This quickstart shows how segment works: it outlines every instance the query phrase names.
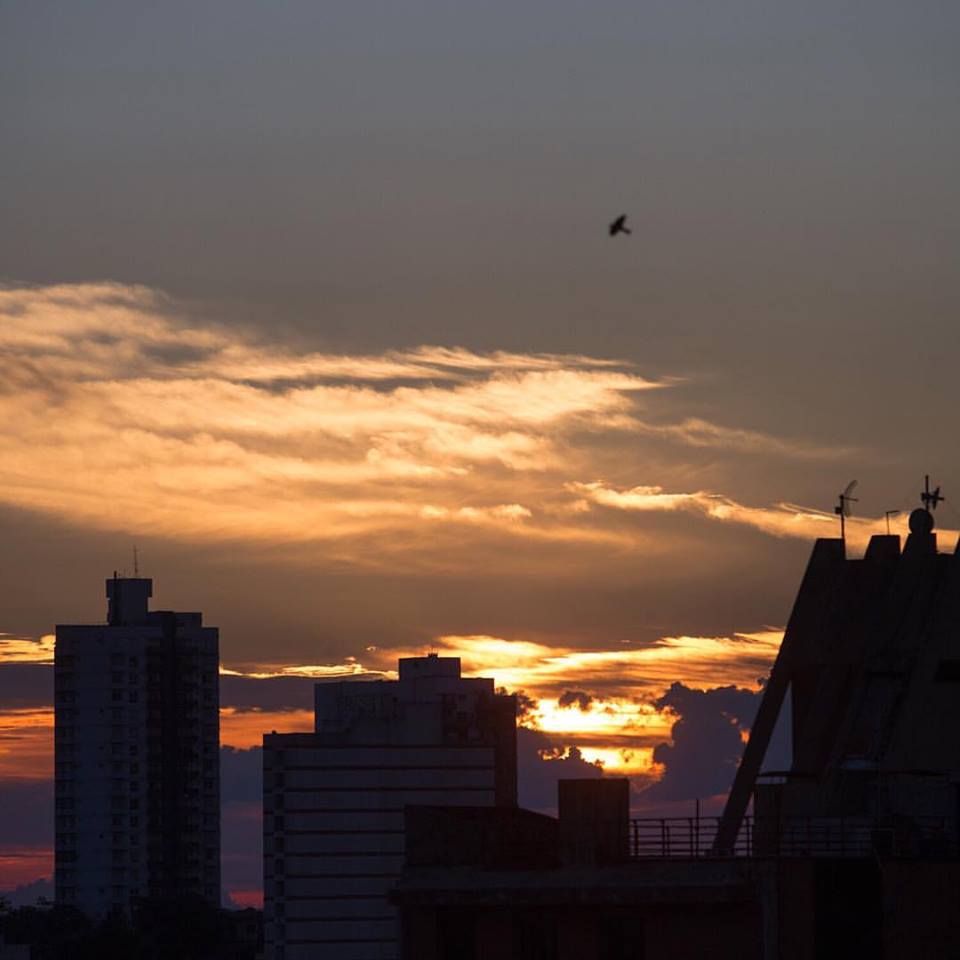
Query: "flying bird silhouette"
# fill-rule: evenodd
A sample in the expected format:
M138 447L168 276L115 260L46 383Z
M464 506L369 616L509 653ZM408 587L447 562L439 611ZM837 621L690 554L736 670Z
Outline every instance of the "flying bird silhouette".
M632 233L631 229L626 226L626 214L622 214L613 221L608 228L609 236L613 237L621 233L629 235Z

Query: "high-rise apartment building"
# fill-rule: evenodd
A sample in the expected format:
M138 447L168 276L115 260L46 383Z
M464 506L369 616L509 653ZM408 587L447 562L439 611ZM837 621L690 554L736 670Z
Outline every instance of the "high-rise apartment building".
M107 581L108 612L106 625L57 625L55 659L55 727L56 795L55 873L56 899L98 917L114 908L127 909L139 898L194 894L218 904L220 895L218 629L202 626L202 614L148 610L152 580L114 577Z
M264 736L264 821L265 936L268 960L389 960L400 955L397 909L388 898L404 863L404 806L516 806L516 698L497 693L490 678L461 678L460 659L432 656L400 660L398 681L346 681L317 684L315 732Z

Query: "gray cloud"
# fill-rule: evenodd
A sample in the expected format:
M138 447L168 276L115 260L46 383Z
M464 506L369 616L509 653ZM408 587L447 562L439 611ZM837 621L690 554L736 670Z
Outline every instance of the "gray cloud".
M220 676L220 702L222 707L231 707L239 711L260 710L312 710L314 705L314 688L316 680L309 677L283 677L255 678L225 674Z
M522 807L548 813L555 813L557 805L557 784L560 779L585 778L598 778L603 776L602 767L584 760L578 748L563 746L561 738L551 737L543 732L522 727L518 731L518 786L519 802Z
M657 702L659 707L672 709L678 716L671 730L672 742L656 746L653 759L665 767L662 778L644 792L644 800L681 800L711 797L729 790L743 750L741 732L750 728L762 694L732 686L701 690L693 689L675 682Z
M583 691L575 690L566 690L558 697L558 706L561 708L575 708L583 712L588 710L594 698L589 694Z
M2 782L3 814L0 818L0 849L35 848L52 847L53 836L54 794L52 779L21 779L6 776Z
M0 662L0 703L4 709L51 708L53 703L53 670L49 664L21 662Z

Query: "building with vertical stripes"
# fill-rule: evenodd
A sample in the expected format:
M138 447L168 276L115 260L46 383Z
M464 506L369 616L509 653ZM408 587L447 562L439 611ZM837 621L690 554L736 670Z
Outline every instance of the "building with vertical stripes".
M115 577L107 581L108 614L106 624L61 625L56 628L55 667L55 892L57 903L76 906L95 918L117 909L128 911L139 899L195 895L219 905L220 878L218 630L202 625L202 614L148 610L152 580Z
M401 955L398 911L389 898L403 865L405 805L466 806L516 806L516 698L496 692L492 678L461 678L460 659L432 656L400 660L397 681L345 681L317 684L315 698L315 732L264 736L264 865L266 954L269 960L393 960Z

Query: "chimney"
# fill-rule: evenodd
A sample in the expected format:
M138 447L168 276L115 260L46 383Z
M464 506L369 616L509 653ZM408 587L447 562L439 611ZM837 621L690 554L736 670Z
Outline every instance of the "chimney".
M624 862L628 857L629 817L629 781L624 778L603 778L599 779L571 779L558 781L558 796L561 856L564 863L571 865L608 865Z

